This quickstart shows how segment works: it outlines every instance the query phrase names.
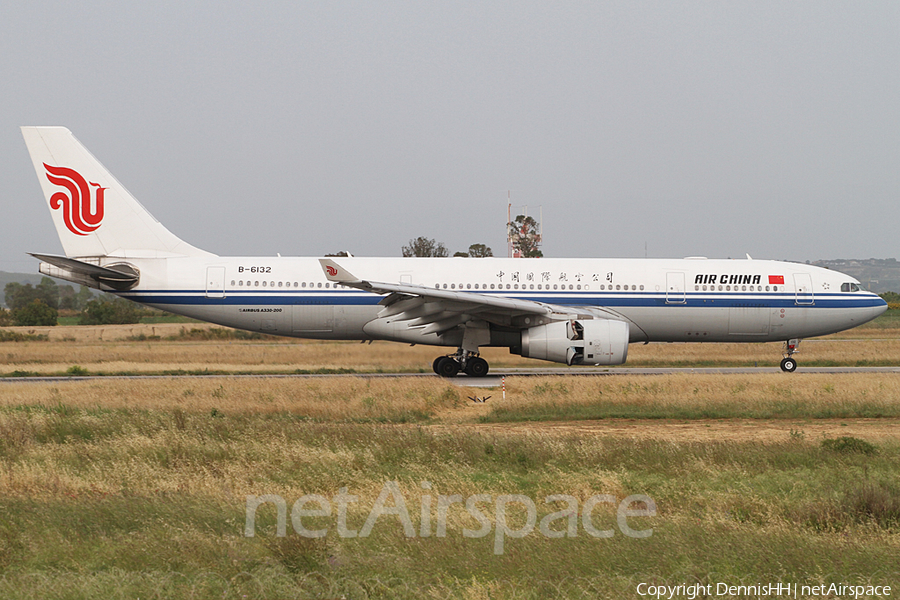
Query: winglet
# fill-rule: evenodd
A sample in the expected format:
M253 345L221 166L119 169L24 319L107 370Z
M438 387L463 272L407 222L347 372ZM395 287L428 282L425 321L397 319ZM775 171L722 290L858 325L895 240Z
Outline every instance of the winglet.
M360 280L338 264L332 259L325 258L319 260L327 279L332 282L348 285L362 283Z

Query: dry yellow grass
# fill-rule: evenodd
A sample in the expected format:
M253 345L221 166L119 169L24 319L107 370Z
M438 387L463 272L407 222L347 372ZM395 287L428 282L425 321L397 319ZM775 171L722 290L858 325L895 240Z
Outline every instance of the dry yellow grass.
M71 341L82 342L123 340L129 337L144 335L165 337L178 334L181 330L218 328L222 326L207 323L183 324L164 323L160 324L101 325L95 326L58 326L48 327L38 326L16 327L3 327L4 330L25 335L37 335L46 336L52 341Z
M61 373L76 364L94 373L154 373L172 371L282 372L351 369L357 372L430 372L433 359L451 349L384 342L361 344L354 342L329 342L276 338L270 340L192 341L129 341L123 338L140 334L167 337L195 326L173 325L141 326L71 327L51 328L55 337L74 341L25 342L0 342L0 374L24 371L43 374ZM629 349L628 366L743 365L776 366L781 358L781 345L777 343L759 344L634 344ZM824 338L803 341L797 358L801 364L855 365L860 364L900 365L900 331L863 329L859 332L879 331L879 336L859 339ZM484 348L483 355L493 368L559 366L548 362L521 358L502 348Z
M370 420L389 419L405 413L417 411L423 415L461 403L463 391L444 380L434 377L409 379L340 377L326 378L187 378L74 380L58 382L11 381L0 384L0 406L63 406L81 409L125 409L199 412L208 413L214 409L224 414L261 414L287 412L321 420Z
M477 393L493 396L487 404L474 404L465 398L473 393L438 378L224 378L125 380L76 380L61 382L3 382L0 389L0 438L29 457L28 462L0 464L0 487L6 495L19 496L105 493L124 488L138 492L183 491L241 496L253 489L254 472L272 459L297 468L324 463L344 465L348 474L363 471L373 455L362 460L344 450L265 437L244 438L241 434L227 442L197 436L195 427L209 427L210 419L226 432L246 420L287 415L329 425L361 423L399 433L423 426L437 436L479 430L501 439L533 440L544 446L597 443L611 436L631 440L657 440L668 443L733 441L737 442L784 443L795 429L805 435L797 443L818 444L824 436L853 435L873 441L896 443L900 437L900 378L893 375L819 374L800 377L774 374L720 375L676 374L650 377L631 375L599 378L509 377L505 401L496 390ZM680 409L711 414L770 409L775 401L794 408L789 419L693 418L617 419L479 424L478 420L493 410L524 411L542 404L561 410L598 403L620 410L645 409L676 415ZM230 456L227 472L206 470L200 463L173 474L171 469L152 461L134 462L134 457L153 455L161 450L178 457L180 448ZM69 436L90 430L94 436L116 435L116 447L103 449L101 440L84 444L33 444L34 431L55 431L62 426ZM873 407L892 418L815 419L808 416L817 412L866 410ZM71 464L106 466L79 470L76 475ZM116 432L102 433L112 417ZM298 491L287 486L276 493L294 494ZM113 418L109 411L129 411Z
M252 418L264 432L267 416L275 419L273 430L280 431L279 413L290 413L289 419L301 427L301 421L359 424L377 428L382 424L426 420L430 414L463 404L462 391L437 377L417 380L341 378L302 379L244 378L65 381L60 383L14 382L0 384L0 407L14 410L0 410L0 438L30 460L13 464L0 461L0 495L24 497L108 493L125 488L140 493L179 492L190 490L192 494L226 495L251 493L255 473L274 460L297 466L339 463L354 471L361 466L348 452L287 440L280 434L247 437L230 431L238 418L242 428ZM160 453L179 455L188 452L232 457L225 472L194 463L172 475L172 469L152 458ZM46 436L69 435L85 444L34 443L36 430ZM236 438L225 441L196 432L211 425ZM115 448L104 447L108 434L117 437ZM71 464L89 465L87 469L73 469ZM104 423L116 422L108 433ZM281 493L297 492L286 487ZM127 411L120 416L109 411ZM90 431L88 439L78 437Z
M352 377L268 378L246 377L66 380L57 382L4 381L0 386L0 407L38 406L53 407L61 405L82 409L127 409L200 412L216 411L234 414L262 414L284 412L327 421L381 420L396 421L399 414L435 415L439 421L452 422L475 419L494 409L523 410L546 405L558 409L597 404L624 410L668 412L677 417L678 411L743 412L779 410L803 414L863 411L879 411L884 416L900 415L900 377L893 374L698 374L678 373L648 377L639 375L577 378L553 377L507 377L507 396L505 401L497 389L460 388L441 378ZM466 397L491 395L490 403L475 405Z
M490 410L484 404L468 407L468 418L462 418L463 411L448 411L444 419L448 424L454 420L460 423L486 417L491 423L478 426L505 431L535 431L584 435L612 435L636 439L659 439L677 442L700 441L785 441L794 430L809 443L818 443L823 437L853 435L872 441L900 440L900 377L893 374L809 374L800 376L780 374L699 374L677 373L663 376L624 376L597 378L532 377L507 379L507 401L492 396ZM586 408L593 408L601 420L585 421ZM510 422L501 422L509 414Z
M508 397L519 405L537 402L551 402L558 405L581 404L598 401L621 406L648 407L670 409L703 403L711 407L733 405L748 409L774 401L800 405L808 408L823 409L874 403L892 409L900 407L900 377L891 373L831 374L810 374L796 375L779 373L717 374L674 373L656 376L627 375L595 378L525 377L507 379Z
M653 440L674 443L743 443L776 444L791 440L814 446L827 438L837 438L843 436L852 436L877 444L900 442L900 419L843 419L733 419L665 420L607 419L590 421L520 422L470 425L460 424L452 426L500 433L524 435L529 432L537 432L549 436L612 437L630 441L641 440Z
M180 332L196 328L208 329L212 326L157 325L145 326L68 327L46 328L54 333L49 342L0 342L0 373L22 370L38 373L59 373L76 364L97 373L130 372L158 372L170 370L195 370L284 372L297 370L350 369L362 372L393 371L431 371L431 364L435 357L448 353L451 349L383 342L368 344L276 338L270 340L188 341L130 341L124 338L140 335L174 336ZM487 348L483 355L494 365L525 366L539 363L510 354L506 349ZM34 328L8 328L22 333L33 332L40 334L45 332Z
M160 324L140 324L85 326L25 327L4 327L0 329L26 335L45 335L52 341L68 341L83 342L114 341L142 335L166 337L176 335L180 332L195 329L229 329L210 323L192 323L188 324L170 323ZM828 336L822 339L857 339L900 338L900 328L867 325ZM305 343L305 341L294 338L274 338L285 343Z

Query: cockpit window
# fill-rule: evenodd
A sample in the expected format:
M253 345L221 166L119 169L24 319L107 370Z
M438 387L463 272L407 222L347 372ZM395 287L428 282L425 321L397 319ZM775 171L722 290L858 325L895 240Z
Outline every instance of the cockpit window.
M857 292L861 289L859 285L854 283L843 283L841 286L841 292Z

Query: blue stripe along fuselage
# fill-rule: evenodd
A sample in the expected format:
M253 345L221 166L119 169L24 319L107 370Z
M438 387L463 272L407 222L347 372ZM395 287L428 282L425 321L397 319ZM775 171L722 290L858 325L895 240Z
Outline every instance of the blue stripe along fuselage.
M467 291L467 293L493 295L565 306L622 307L706 307L725 308L732 307L777 308L799 307L810 308L862 308L882 306L884 301L873 295L856 295L852 293L830 294L817 294L808 302L798 302L795 293L730 294L726 293L686 293L682 302L667 301L665 293L636 292L626 294L621 292L613 293L576 292L526 293L513 294L490 292ZM368 306L377 304L383 297L377 295L350 291L306 291L275 293L267 292L229 292L223 297L207 297L205 291L199 290L144 291L119 293L123 297L146 304L190 305L213 306L267 305L279 306L311 304L318 305Z

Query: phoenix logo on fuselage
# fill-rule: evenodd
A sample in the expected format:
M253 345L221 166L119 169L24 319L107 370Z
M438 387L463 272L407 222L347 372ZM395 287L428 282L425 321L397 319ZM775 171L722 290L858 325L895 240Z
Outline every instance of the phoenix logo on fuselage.
M60 191L52 195L50 199L51 208L55 210L62 208L65 225L71 232L77 235L85 236L99 228L104 215L104 192L107 188L92 182L88 183L82 175L70 168L50 166L44 163L47 173L48 180L55 185L65 188L69 193ZM93 204L91 191L89 185L97 188Z

